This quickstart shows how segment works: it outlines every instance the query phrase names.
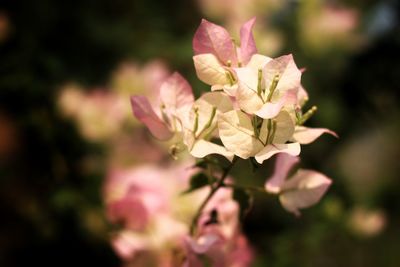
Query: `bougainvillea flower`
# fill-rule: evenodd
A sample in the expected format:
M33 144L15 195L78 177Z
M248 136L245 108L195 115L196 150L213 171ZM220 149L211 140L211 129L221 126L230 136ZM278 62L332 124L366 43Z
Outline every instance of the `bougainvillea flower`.
M285 106L297 104L299 91L301 87L301 72L297 67L291 54L274 59L265 58L262 60L255 61L255 64L249 64L243 68L236 68L235 70L239 83L236 95L237 102L242 110L249 114L255 114L261 118L268 119L275 117Z
M288 179L289 171L299 162L299 158L286 154L279 154L276 159L275 170L272 176L267 181L265 185L266 191L275 194L279 194L279 198L281 203L284 208L298 216L300 213L299 209L306 208L318 203L331 184L331 180L321 173L312 170L300 169L291 177Z
M260 163L278 153L287 153L293 155L298 155L300 152L300 143L285 143L291 139L294 132L295 123L289 113L285 111L279 112L281 113L272 120L263 120L259 133L257 134L254 124L249 115L241 111L234 110L218 115L218 123L219 135L224 146L230 151L241 158L246 159L250 157L254 157Z
M252 29L255 22L255 18L253 18L243 24L240 30L240 47L237 47L229 33L222 27L203 19L194 36L193 41L193 49L195 55L204 54L212 54L219 60L222 65L229 66L240 66L241 64L245 65L250 59L252 55L257 53L255 42L252 33Z
M193 58L197 75L204 83L211 85L213 90L224 89L229 95L234 96L237 85L235 75L232 68L245 66L250 60L252 56L257 53L255 42L252 33L252 29L255 22L255 18L252 19L243 24L240 30L240 46L238 47L226 29L220 26L203 19L195 34L193 41L193 48L195 56Z
M192 88L189 84L179 73L175 72L162 84L159 90L159 106L152 105L145 96L132 96L131 101L133 112L137 119L146 125L152 134L157 138L163 140L167 140L171 138L175 132L182 132L183 124L182 120L186 120L187 114L191 107L194 101L194 97L192 92Z
M187 146L190 153L195 157L202 158L210 154L219 154L224 156L232 161L234 154L228 151L223 146L210 142L211 139L216 136L217 122L217 118L220 113L223 113L233 109L232 103L229 96L221 92L211 92L203 95L197 100L195 101L189 114L189 118L186 124L184 135L184 142Z

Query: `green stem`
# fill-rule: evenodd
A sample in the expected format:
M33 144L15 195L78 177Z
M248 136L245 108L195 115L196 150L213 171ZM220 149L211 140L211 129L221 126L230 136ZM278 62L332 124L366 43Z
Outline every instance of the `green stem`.
M190 228L190 235L194 235L197 225L199 219L201 215L203 210L210 200L219 189L224 186L224 181L235 164L237 162L238 158L235 156L230 165L226 168L215 186L211 188L211 190L200 206L195 215L193 218Z

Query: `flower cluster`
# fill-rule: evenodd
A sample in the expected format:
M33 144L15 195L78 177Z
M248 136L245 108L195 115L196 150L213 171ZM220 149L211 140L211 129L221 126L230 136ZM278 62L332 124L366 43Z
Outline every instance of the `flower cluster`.
M175 73L162 84L159 90L159 98L151 103L143 96L132 96L131 99L134 115L147 126L154 136L163 140L171 139L174 135L179 136L194 157L201 158L211 154L221 154L231 161L235 155L246 160L253 156L259 164L278 153L285 153L295 156L300 155L300 144L309 144L324 133L335 135L332 131L322 128L308 128L302 125L316 111L315 106L303 114L301 108L308 98L307 93L301 84L302 71L296 66L292 55L286 55L274 59L258 54L251 30L255 22L254 18L242 25L240 32L240 47L236 44L227 31L222 27L204 20L201 23L193 39L194 63L198 78L211 86L211 92L204 94L195 102L191 86L180 74ZM223 145L217 145L215 139L220 139Z
M213 266L248 266L251 259L251 252L248 248L247 241L241 233L238 219L243 203L235 194L240 193L245 199L249 189L234 184L228 173L239 158L246 160L250 159L253 164L261 164L278 153L274 174L266 181L264 188L256 188L264 193L277 194L283 207L290 212L300 215L299 209L306 208L318 202L331 184L331 180L324 175L315 171L299 169L293 173L292 169L299 161L301 146L312 142L325 133L337 136L334 132L324 128L308 128L303 125L316 112L316 106L303 113L302 108L308 99L308 94L301 84L302 70L297 67L291 54L275 58L258 54L252 31L255 22L255 17L242 25L240 32L240 44L236 42L224 28L203 19L193 38L194 64L198 78L210 86L210 91L195 99L190 84L176 71L161 84L156 98L149 99L143 96L132 96L131 101L133 112L137 119L147 126L153 136L161 140L172 140L171 153L174 157L181 151L186 150L194 157L202 159L204 172L201 171L190 179L188 192L199 192L208 186L208 193L203 195L203 202L194 202L198 208L197 212L191 214L192 221L189 227L183 228L183 237L174 240L183 240L178 246L183 253L183 266L204 266L206 261ZM152 212L154 201L149 205L145 202L149 193L147 189L141 190L134 187L119 201L111 205L110 218L115 221L123 219L126 227L136 231L142 231L149 223L149 215L153 213L158 216L163 213L160 209ZM227 167L221 167L212 160L214 154L222 155L232 163ZM133 189L136 193L134 197L129 196ZM132 222L131 214L136 215Z

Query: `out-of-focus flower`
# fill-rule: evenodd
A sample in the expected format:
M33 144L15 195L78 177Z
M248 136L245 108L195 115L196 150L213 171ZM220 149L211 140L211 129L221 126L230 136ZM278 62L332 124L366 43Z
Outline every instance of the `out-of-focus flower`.
M275 170L272 176L267 181L265 185L266 191L275 194L279 194L279 198L281 203L284 208L298 216L300 213L299 209L306 208L318 203L329 187L331 183L330 179L321 173L311 170L299 169L291 178L287 179L290 171L300 160L298 157L294 157L287 154L279 154L276 159Z
M62 90L58 100L61 111L67 116L76 120L83 136L92 141L96 141L105 140L116 134L120 131L123 124L123 121L126 117L123 100L119 98L114 94L101 89L94 90L89 93L83 93L82 89L74 85L69 85L62 89Z
M239 210L238 205L231 197L232 189L221 189L216 193L212 199L207 205L198 223L198 233L193 237L185 237L187 257L184 266L187 267L202 267L204 262L208 262L211 266L232 267L242 267L249 266L252 260L252 252L245 238L240 232L238 221L238 216Z
M357 43L358 38L355 32L358 24L358 15L356 11L349 9L327 5L323 5L314 1L307 3L304 1L300 9L299 26L299 31L304 49L311 53L321 53L335 49L346 49L354 47Z
M358 207L351 211L348 223L349 228L356 234L362 236L366 237L370 237L378 235L384 228L386 224L386 217L383 211L379 210L368 210L364 208Z
M170 250L180 245L181 240L188 230L185 221L189 215L176 210L175 200L188 184L189 177L194 172L187 163L173 168L161 168L153 166L143 166L126 170L112 171L108 177L104 189L104 196L107 208L108 217L111 222L121 224L122 231L117 232L114 237L112 243L117 253L126 260L133 260L136 256L148 251L159 253Z

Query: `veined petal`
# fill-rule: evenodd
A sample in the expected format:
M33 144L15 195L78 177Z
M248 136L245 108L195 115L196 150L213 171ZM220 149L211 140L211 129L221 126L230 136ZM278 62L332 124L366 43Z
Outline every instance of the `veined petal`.
M256 91L250 90L245 84L241 83L240 82L236 92L236 99L239 106L241 110L242 110L249 114L254 114L259 110L262 108L263 104L262 99L258 96Z
M253 55L257 53L257 50L252 31L256 19L255 17L243 24L240 30L240 48L241 60L243 64L247 64L251 57Z
M269 178L265 184L265 188L267 192L274 193L279 193L285 181L288 176L289 172L293 167L295 165L300 161L300 158L296 156L292 156L288 154L284 153L282 153L277 155L275 165L274 171L273 175Z
M277 128L276 129L275 135L272 141L273 144L283 144L290 140L293 135L295 128L295 123L292 117L286 110L282 110L275 119Z
M301 72L297 67L293 59L293 57L291 54L289 55L282 56L272 60L266 64L263 70L263 76L265 80L266 89L269 89L272 83L275 76L279 74L279 81L275 90L277 92L282 92L288 90L294 89L298 89L301 85Z
M135 116L138 120L145 124L152 134L154 136L159 139L163 140L167 140L171 138L173 134L169 129L166 123L161 120L156 114L150 104L147 98L143 96L132 96L131 101L132 109Z
M174 72L161 86L160 91L160 98L165 107L166 111L172 111L173 114L175 111L184 106L192 105L194 98L191 86L189 84L178 72Z
M245 113L238 111L233 110L225 113L220 114L218 117L218 123L219 135L224 146L230 151L241 158L246 159L254 155L263 148L263 144L259 140L255 138L251 121L249 117Z
M285 92L285 93L276 103L268 102L263 105L262 108L255 113L258 116L265 119L269 119L274 117L277 116L284 106L292 104L294 104L297 102L297 98L295 90L290 90Z
M274 144L268 145L258 152L255 156L256 161L261 164L266 160L270 158L274 155L278 153L285 153L289 154L293 156L296 156L300 154L300 144L298 143L291 143L287 144Z
M210 22L204 19L202 19L201 23L196 32L194 36L193 43L193 49L195 55L210 53L215 55L220 60L222 64L227 65L229 59L233 64L237 64L237 60L235 51L235 47L230 35L225 28Z
M246 66L247 68L251 68L256 71L258 71L258 69L263 69L267 63L271 61L272 59L272 58L259 54L254 54L249 61Z
M325 193L331 184L331 180L324 175L318 172L310 170L299 170L294 177L286 181L282 189L283 192L280 196L280 201L284 208L289 211L297 215L300 215L299 209L309 207L319 202L322 197Z
M310 128L302 126L296 126L295 131L293 135L293 140L300 143L301 144L309 144L316 140L318 138L323 134L326 133L338 138L338 135L334 132L328 129L324 128Z
M213 143L202 139L201 139L194 142L192 149L190 152L191 155L197 158L203 158L208 155L213 154L217 154L221 155L225 157L230 161L232 161L234 156L235 155L231 152L226 150L226 148L222 146Z
M218 84L220 85L229 84L230 82L227 76L227 70L223 66L213 54L201 54L193 57L196 73L199 79L205 83L210 85L214 85Z
M204 94L198 99L194 103L189 115L190 121L194 125L195 120L197 120L197 129L195 134L199 134L205 131L205 128L213 129L217 121L217 114L222 113L229 111L233 109L232 103L230 97L222 92L210 92Z

